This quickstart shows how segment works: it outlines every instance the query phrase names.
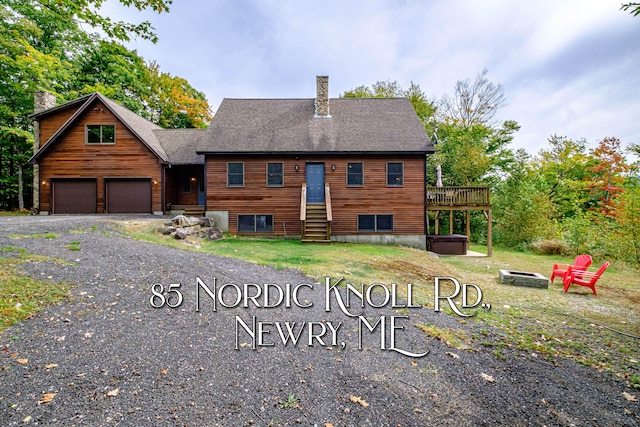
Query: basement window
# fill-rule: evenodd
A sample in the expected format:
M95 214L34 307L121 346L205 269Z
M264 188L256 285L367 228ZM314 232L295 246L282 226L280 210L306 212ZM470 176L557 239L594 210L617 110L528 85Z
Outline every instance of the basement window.
M115 144L115 125L85 125L86 143L88 144Z
M238 215L238 232L273 232L273 215Z
M393 224L394 220L393 215L387 214L359 214L358 217L358 232L393 232Z

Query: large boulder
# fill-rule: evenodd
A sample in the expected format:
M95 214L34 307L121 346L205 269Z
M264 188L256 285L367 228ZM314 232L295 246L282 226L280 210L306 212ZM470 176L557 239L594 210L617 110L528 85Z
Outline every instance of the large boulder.
M198 225L199 225L199 219L194 217L188 217L184 215L177 215L177 216L173 218L172 223L177 226L180 227L192 227Z

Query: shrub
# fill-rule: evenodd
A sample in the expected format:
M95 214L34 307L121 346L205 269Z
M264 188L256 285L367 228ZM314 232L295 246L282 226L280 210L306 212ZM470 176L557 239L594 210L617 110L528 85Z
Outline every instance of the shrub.
M570 253L570 249L568 245L564 242L558 240L552 239L539 239L531 244L531 247L534 252L545 255L565 255Z

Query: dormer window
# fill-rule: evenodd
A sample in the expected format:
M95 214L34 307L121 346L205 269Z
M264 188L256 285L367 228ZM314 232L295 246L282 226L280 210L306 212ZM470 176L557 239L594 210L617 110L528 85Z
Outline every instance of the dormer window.
M86 125L86 144L115 144L115 125Z

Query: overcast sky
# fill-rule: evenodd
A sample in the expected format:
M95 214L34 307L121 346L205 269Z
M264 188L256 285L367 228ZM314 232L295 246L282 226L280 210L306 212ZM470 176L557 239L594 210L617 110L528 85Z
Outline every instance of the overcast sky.
M153 23L160 40L156 45L140 39L127 45L147 60L156 60L163 71L185 78L197 89L203 91L215 112L223 98L315 98L315 76L329 75L330 97L337 97L349 89L383 80L396 80L405 89L413 80L430 98L439 99L445 94L452 94L456 81L473 78L486 67L490 81L503 84L508 105L500 111L499 120L516 120L522 126L514 141L513 148L526 148L532 155L545 146L550 135L555 134L575 139L586 138L591 148L604 137L616 136L625 144L640 143L640 19L620 10L620 0L537 0L533 1L473 0L175 0L168 14L141 14L123 7L113 0L105 9L111 17L137 22L147 19Z

